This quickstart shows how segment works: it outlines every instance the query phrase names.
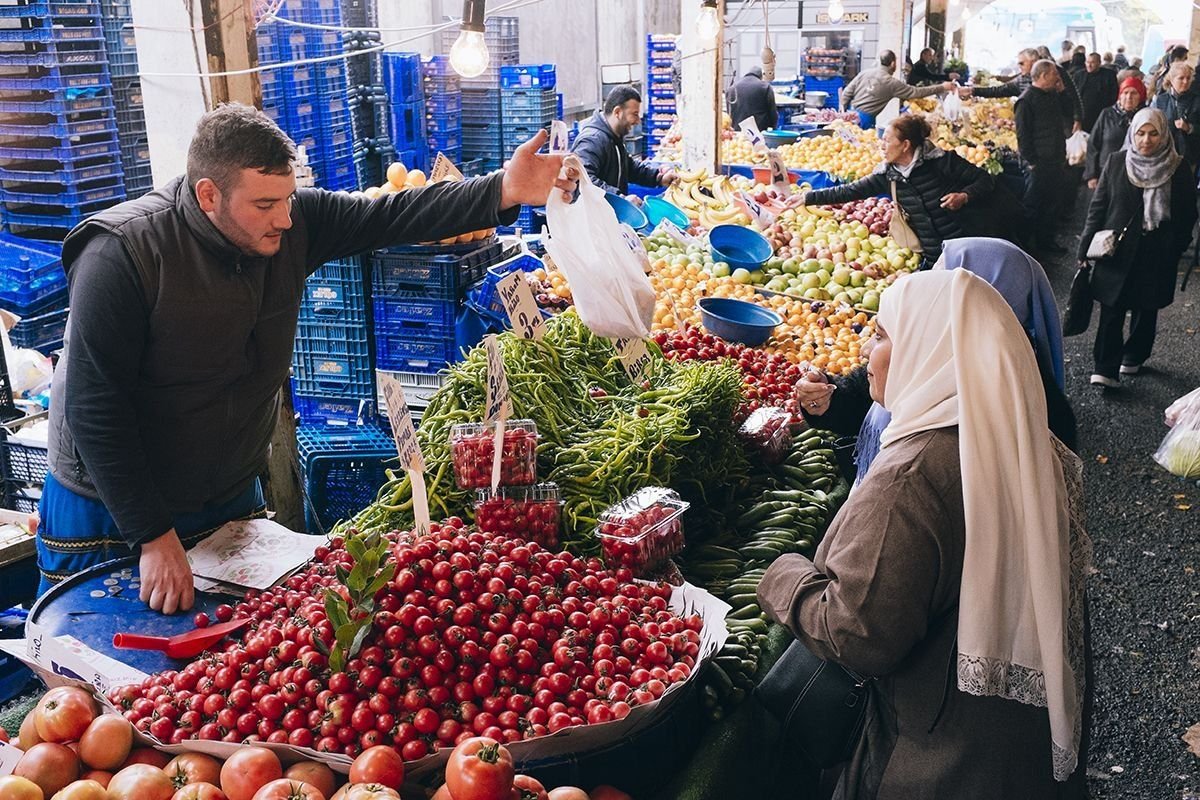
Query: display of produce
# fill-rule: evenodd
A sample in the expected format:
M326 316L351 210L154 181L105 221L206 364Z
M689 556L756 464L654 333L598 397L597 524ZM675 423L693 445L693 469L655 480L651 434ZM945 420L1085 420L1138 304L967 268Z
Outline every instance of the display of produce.
M734 186L728 177L711 175L705 169L694 171L682 171L678 173L678 181L665 190L664 198L685 212L692 221L707 229L723 224L750 225L750 219L735 203Z
M547 548L558 548L562 506L561 493L555 484L541 484L533 486L513 486L479 489L476 494L475 509L476 528L485 533L493 533L507 536L522 535L529 540Z
M1011 99L970 98L964 101L964 114L951 122L942 114L940 102L934 98L919 98L907 101L910 113L923 113L933 130L933 142L942 149L956 152L959 156L994 175L1003 171L1001 161L1017 151L1014 107Z
M685 543L681 516L690 505L680 499L677 493L661 487L647 487L607 509L600 515L597 533L605 561L612 567L627 567L637 576L641 576L683 550Z
M497 424L464 423L453 427L450 440L456 482L459 488L465 490L478 489L491 486L494 460ZM538 433L536 423L531 420L519 419L505 422L502 436L499 482L501 486L527 486L536 482Z
M882 160L880 144L874 129L864 131L846 123L835 123L829 127L836 128L837 134L800 139L793 143L779 146L777 150L788 168L826 172L839 180L850 181L872 174Z
M806 108L803 112L792 114L791 119L791 124L814 124L823 125L838 121L846 122L857 125L860 121L857 113L850 111L839 111L832 108L810 109Z

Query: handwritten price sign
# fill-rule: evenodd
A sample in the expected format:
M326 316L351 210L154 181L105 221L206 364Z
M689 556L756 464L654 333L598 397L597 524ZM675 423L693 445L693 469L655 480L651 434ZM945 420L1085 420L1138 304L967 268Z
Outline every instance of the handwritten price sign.
M661 221L660 226L665 234L674 241L686 247L696 242L695 238L680 228L670 220L665 218Z
M422 534L429 531L431 521L429 512L427 491L424 479L425 464L415 429L402 386L393 376L385 372L379 372L378 375L400 462L407 470L413 490L414 512L417 532Z
M621 338L614 340L614 344L623 365L631 380L638 381L645 380L652 358L643 339L637 338Z
M747 137L756 150L768 149L765 139L761 133L754 118L749 117L739 122L739 127Z
M735 195L735 202L751 219L759 229L764 229L770 226L775 220L776 216L772 211L756 201L744 192L740 192Z
M488 367L485 412L485 423L490 423L501 418L507 419L511 414L511 404L508 385L501 350L496 335L492 334L484 338Z
M785 164L781 155L775 150L768 150L768 162L770 167L772 184L786 194L789 190L789 175Z
M456 181L460 181L465 178L462 174L445 155L439 152L436 158L430 174L430 182L437 182L449 175Z
M651 270L648 254L640 237L634 229L626 223L621 223L620 226L622 238L631 251L637 256L642 265L645 272L649 273Z
M497 290L516 334L525 339L541 339L545 332L544 320L523 270L518 269L501 280L497 285Z

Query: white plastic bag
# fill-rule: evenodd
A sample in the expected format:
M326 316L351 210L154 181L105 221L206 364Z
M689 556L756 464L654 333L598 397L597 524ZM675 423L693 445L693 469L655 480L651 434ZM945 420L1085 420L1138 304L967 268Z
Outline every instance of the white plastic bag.
M948 94L941 100L943 114L949 122L956 122L963 115L964 111L963 103L956 89Z
M1081 130L1072 134L1066 141L1066 150L1068 163L1073 166L1077 166L1085 161L1087 155L1088 141L1088 134Z
M557 189L552 191L546 203L547 223L551 233L545 240L546 249L556 265L567 276L578 315L591 331L599 336L614 338L644 338L649 335L656 298L640 258L625 241L614 211L605 199L604 192L588 180L581 164L576 164L579 173L586 177L579 183L579 195L573 204L565 202Z
M1190 479L1200 478L1200 388L1178 399L1168 408L1165 415L1168 424L1172 426L1153 456L1155 461L1173 474Z

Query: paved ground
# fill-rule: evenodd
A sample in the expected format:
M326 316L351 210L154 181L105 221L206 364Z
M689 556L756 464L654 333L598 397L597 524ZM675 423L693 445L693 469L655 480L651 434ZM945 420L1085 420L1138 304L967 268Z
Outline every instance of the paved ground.
M1145 374L1123 380L1122 388L1103 392L1088 385L1094 329L1066 341L1067 389L1078 417L1088 505L1088 527L1094 542L1096 571L1089 585L1096 675L1096 708L1089 762L1093 798L1129 800L1200 797L1200 761L1179 737L1200 719L1200 503L1200 484L1172 476L1150 459L1165 432L1161 413L1174 399L1200 385L1200 272L1194 272L1189 287L1159 318L1159 335ZM1073 256L1045 263L1062 308L1073 271ZM1083 197L1071 230L1082 229Z

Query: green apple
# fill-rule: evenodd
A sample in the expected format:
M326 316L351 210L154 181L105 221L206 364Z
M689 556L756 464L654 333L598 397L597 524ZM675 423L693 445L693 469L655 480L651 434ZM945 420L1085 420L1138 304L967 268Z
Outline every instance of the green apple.
M786 273L794 275L799 273L799 263L795 258L790 258L783 261L782 266L782 270Z
M866 275L860 270L853 270L850 277L850 285L856 287L861 287L865 285L868 279Z
M816 289L821 286L821 282L818 276L812 273L807 273L802 278L800 284L801 288L806 291Z
M807 259L800 264L801 271L805 273L814 273L821 268L818 259Z
M852 302L851 296L845 292L840 292L833 296L834 301L840 304L851 304Z
M731 273L728 263L721 261L713 262L710 269L712 276L718 278L729 277Z
M743 268L737 268L732 273L731 277L734 282L741 284L749 284L751 281L751 273L747 270Z
M788 284L786 280L780 277L776 277L768 281L765 288L771 291L782 292L787 288Z
M841 286L847 286L851 284L853 270L845 267L840 267L834 270L831 277L833 282Z
M831 274L832 264L830 268L823 268L817 271L816 275L818 278L821 285L829 283L831 279Z
M761 285L767 281L767 277L764 271L760 269L749 272L749 278L751 283L757 285Z
M878 311L880 295L877 291L868 291L862 296L861 305L868 310L873 311Z

